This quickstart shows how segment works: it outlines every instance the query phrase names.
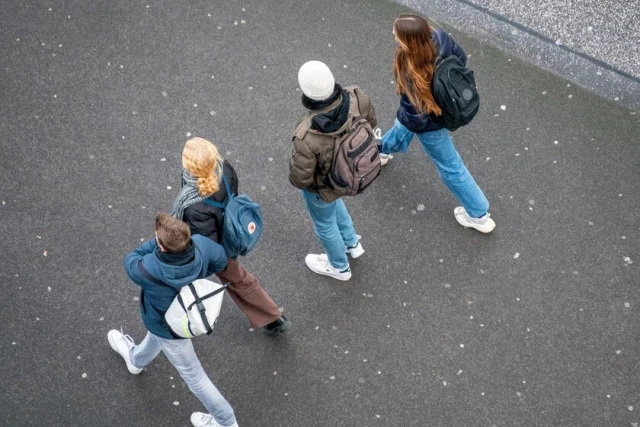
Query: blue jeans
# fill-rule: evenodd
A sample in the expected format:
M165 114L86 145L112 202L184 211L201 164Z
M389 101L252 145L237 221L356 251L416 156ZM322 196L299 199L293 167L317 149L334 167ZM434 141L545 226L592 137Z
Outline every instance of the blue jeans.
M316 235L324 248L327 254L330 264L338 270L345 270L349 265L345 249L346 246L351 247L357 245L358 241L351 217L349 215L342 199L329 203L325 202L317 193L313 193L306 190L301 190L302 195L314 225Z
M478 218L484 215L489 210L489 203L484 194L468 171L461 158L454 146L447 128L435 131L416 134L425 152L432 160L442 180L472 218ZM413 139L414 133L410 131L396 119L394 125L382 138L382 153L406 152L410 143Z
M138 345L130 349L130 360L135 367L142 368L149 364L162 350L170 362L177 370L190 389L220 425L225 426L233 425L236 421L234 412L232 408L207 376L197 357L191 340L186 339L180 340L172 340L159 337L148 332L143 341Z

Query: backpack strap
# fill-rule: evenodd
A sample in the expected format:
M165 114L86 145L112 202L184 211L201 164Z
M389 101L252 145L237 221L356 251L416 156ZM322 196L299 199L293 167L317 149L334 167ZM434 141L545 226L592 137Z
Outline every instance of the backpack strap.
M313 118L313 114L308 111L306 115L302 118L295 130L293 140L296 138L303 139L308 131L310 130L312 118Z
M144 278L153 283L157 285L165 286L169 286L159 280L150 275L150 274L143 265L142 260L138 262L137 266L140 273Z
M224 202L220 202L206 198L201 201L208 205L221 209L225 209L230 200L235 196L231 191L229 183L226 177L223 172L222 178L225 188L227 196Z
M350 112L352 116L352 119L357 119L362 115L359 108L358 99L355 90L358 86L348 86L344 88L349 94L350 102Z
M206 198L201 201L205 204L216 208L223 209L225 208L225 203L218 202L210 199L208 198Z
M196 304L201 317L201 319L207 331L207 335L212 334L212 328L209 326L207 318L205 314L206 310L203 303L201 298L198 295L192 283L188 285L193 295L194 299L194 303Z

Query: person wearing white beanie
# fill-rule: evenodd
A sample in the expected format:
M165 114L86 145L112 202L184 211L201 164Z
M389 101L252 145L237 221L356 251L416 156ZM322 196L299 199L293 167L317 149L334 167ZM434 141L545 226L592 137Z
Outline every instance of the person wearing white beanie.
M304 95L313 100L318 101L322 101L330 97L333 93L335 86L335 80L333 75L327 65L319 61L307 61L300 69L298 73L298 80L300 88Z
M326 252L321 254L310 254L306 256L305 263L313 272L344 281L350 279L352 275L347 254L356 259L365 252L356 233L352 220L340 196L327 183L327 176L331 171L335 139L350 128L355 109L350 107L356 102L360 114L375 128L377 122L374 108L368 96L357 86L342 87L336 83L333 75L327 65L319 61L310 61L302 65L298 73L298 81L302 94L302 104L308 111L298 123L294 135L289 179L293 186L301 190L302 196L314 224L316 235Z

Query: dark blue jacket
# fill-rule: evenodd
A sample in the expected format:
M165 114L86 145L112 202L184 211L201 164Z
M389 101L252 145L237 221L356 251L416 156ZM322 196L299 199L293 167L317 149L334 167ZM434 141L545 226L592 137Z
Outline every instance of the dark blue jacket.
M410 102L408 97L402 93L400 101L400 106L397 112L397 117L401 124L411 131L417 133L423 133L442 129L442 127L434 121L433 116L423 114L418 112L414 106ZM462 48L456 44L452 37L440 29L432 30L432 39L440 55L444 58L453 55L457 56L465 66L467 59L466 54Z
M143 323L148 331L163 338L174 339L164 319L164 315L181 288L198 279L207 277L226 268L227 262L227 256L222 246L203 236L194 235L191 242L196 246L189 257L178 262L171 261L167 262L167 258L174 258L170 253L168 257L161 253L155 238L149 240L141 245L126 256L124 260L124 267L131 280L141 287L140 305ZM163 282L166 286L153 283L142 276L138 266L140 262L151 276L159 281Z

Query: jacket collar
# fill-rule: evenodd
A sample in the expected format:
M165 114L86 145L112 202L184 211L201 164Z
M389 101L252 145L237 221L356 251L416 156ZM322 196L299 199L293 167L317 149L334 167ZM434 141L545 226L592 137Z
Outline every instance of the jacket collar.
M331 110L338 106L341 102L342 88L339 84L335 83L334 90L331 96L325 100L319 101L313 100L302 94L302 102L303 106L312 112L316 113L319 112L326 112Z
M195 248L191 240L188 247L183 251L179 253L173 253L163 252L158 249L157 254L157 258L164 263L178 266L187 264L191 262L195 259Z

